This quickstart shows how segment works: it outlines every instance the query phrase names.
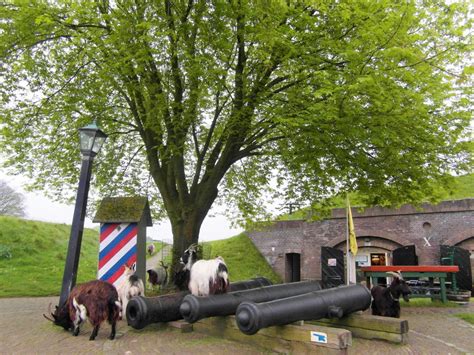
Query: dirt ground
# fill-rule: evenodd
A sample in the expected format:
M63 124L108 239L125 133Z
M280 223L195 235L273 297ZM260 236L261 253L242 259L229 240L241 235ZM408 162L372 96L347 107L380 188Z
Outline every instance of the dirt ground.
M75 337L43 318L42 314L47 312L48 305L58 303L58 297L47 298L12 298L0 299L0 354L171 354L267 354L272 352L262 348L209 336L195 332L183 333L177 329L158 324L150 325L141 330L136 330L126 325L124 321L119 322L116 340L107 340L111 327L105 323L95 341L88 341L91 330L90 326L83 327L79 336ZM409 321L409 340L407 345L394 344L383 341L375 341L353 338L348 354L474 354L474 326L454 316L455 313L474 313L474 304L457 308L402 308L402 317Z

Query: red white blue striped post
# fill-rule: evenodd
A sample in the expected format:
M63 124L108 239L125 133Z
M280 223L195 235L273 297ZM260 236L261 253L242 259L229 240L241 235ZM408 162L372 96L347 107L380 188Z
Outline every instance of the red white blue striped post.
M122 279L125 264L136 270L137 252L137 239L138 227L137 223L102 223L100 230L99 265L98 268L98 279L114 284L115 286L119 285Z

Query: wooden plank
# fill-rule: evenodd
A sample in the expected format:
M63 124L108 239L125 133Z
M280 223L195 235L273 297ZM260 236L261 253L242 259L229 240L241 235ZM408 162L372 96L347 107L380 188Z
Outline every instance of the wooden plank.
M431 277L436 278L447 277L448 273L444 272L415 272L409 271L411 272L403 272L403 276L404 278L409 277ZM388 273L389 272L375 271L367 271L363 273L365 276L374 278L375 277L392 277L394 276Z
M193 324L195 331L203 332L210 335L216 336L257 345L274 351L288 353L286 352L297 353L306 352L326 354L327 353L346 353L347 349L352 343L352 337L351 332L345 329L335 328L331 328L321 325L309 325L311 324L276 326L262 329L257 333L253 335L247 335L241 332L235 322L235 316L227 317L213 317L203 319ZM326 343L322 343L311 341L311 332L317 332L326 335Z
M395 266L391 265L392 266L369 266L361 267L361 271L366 272L366 271L381 272L393 271L410 272L458 272L460 268L456 265L450 265L452 266L444 265L399 265Z
M191 332L193 329L193 325L183 320L179 320L175 321L167 322L166 324L174 328L180 329L182 333L184 333Z
M338 326L364 329L369 330L373 330L391 333L400 334L408 333L409 328L407 320L398 318L376 316L365 314L360 314L354 313L340 319L335 318L329 319L324 318L316 321L308 321L305 323L314 323L323 324L330 327L340 327Z
M339 327L351 331L352 335L356 338L360 338L372 340L383 340L395 343L407 344L408 340L408 333L395 333L375 330L373 329L366 329L344 325L332 324L330 325L334 327ZM327 323L321 322L322 325L327 325ZM315 321L316 325L320 321Z

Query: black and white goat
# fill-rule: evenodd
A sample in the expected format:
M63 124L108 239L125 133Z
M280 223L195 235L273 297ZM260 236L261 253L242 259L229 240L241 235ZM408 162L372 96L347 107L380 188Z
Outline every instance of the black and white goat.
M80 325L88 319L93 326L93 330L89 340L94 340L98 333L100 325L106 320L110 323L112 328L108 339L114 339L116 332L116 324L120 316L121 306L116 288L111 284L107 282L99 280L95 280L82 284L76 285L71 291L66 303L61 307L56 306L55 314L50 312L52 318L45 315L44 316L56 325L61 326L66 330L72 329L74 337L78 335L80 331Z
M188 288L191 293L196 296L206 296L216 294L227 293L229 286L228 270L223 258L219 256L214 259L206 260L197 260L197 255L196 246L192 244L184 253L181 259L181 262L184 266L184 271L188 270L190 272L190 276Z
M121 302L123 314L126 314L126 308L129 301L132 297L137 296L141 296L145 294L145 289L143 281L137 276L132 268L125 264L124 267L125 269L122 280L117 287L120 302Z
M160 265L162 265L157 268L147 270L148 276L148 282L151 284L152 288L156 285L160 287L160 289L167 285L168 279L168 265L165 265L161 259L160 264Z
M400 318L400 313L401 311L399 299L401 297L408 302L411 291L408 285L407 285L400 272L388 272L393 275L393 279L389 287L375 286L371 289L371 294L373 298L372 303L372 314L382 316Z

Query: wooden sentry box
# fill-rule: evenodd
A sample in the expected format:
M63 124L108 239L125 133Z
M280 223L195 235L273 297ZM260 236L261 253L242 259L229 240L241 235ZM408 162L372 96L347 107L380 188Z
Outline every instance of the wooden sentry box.
M112 283L116 286L121 282L124 270L124 265L126 264L134 268L137 274L144 282L146 278L146 227L152 225L149 203L146 197L136 196L131 197L107 197L102 200L93 222L100 223L100 239L98 269L98 279Z

